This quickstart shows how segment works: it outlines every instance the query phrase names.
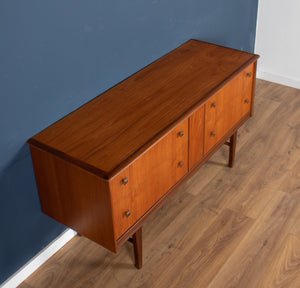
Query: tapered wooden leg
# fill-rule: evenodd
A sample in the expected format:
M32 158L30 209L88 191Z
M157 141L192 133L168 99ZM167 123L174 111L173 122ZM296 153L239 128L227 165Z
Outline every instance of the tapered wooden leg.
M134 235L133 233L133 238L132 236L134 249L135 262L135 266L137 269L141 269L143 264L142 261L142 226L139 230L138 229Z
M230 145L229 158L229 167L231 167L232 168L234 164L235 158L235 154L237 138L237 130L230 138L230 143L229 147Z

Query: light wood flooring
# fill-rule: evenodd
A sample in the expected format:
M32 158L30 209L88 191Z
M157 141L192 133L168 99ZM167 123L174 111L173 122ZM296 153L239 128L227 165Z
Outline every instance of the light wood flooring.
M238 132L237 152L235 166L231 169L227 167L228 147L224 146L171 198L165 206L145 223L143 230L144 267L138 271L134 266L132 243L127 242L120 250L118 254L111 253L86 238L77 236L66 245L23 283L19 287L23 288L62 287L119 287L144 287L170 288L177 287L208 287L212 288L225 287L254 287L300 287L300 90L290 88L257 79L255 114Z

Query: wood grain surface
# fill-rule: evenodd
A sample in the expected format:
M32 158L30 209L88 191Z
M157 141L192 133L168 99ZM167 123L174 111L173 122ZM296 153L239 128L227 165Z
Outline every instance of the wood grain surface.
M111 194L116 237L116 240L141 217L174 185L188 172L188 119L186 119L171 131L160 141L153 146L145 153L115 177L110 183ZM127 177L128 182L125 186L121 181ZM130 215L128 218L125 214L130 210ZM185 132L182 137L178 134ZM182 168L178 163L183 164Z
M209 99L205 105L205 135L204 154L206 154L245 114L251 110L252 89L251 88L253 80L253 64L252 64L233 80L227 84L224 88L215 95Z
M203 104L200 108L189 117L189 170L193 168L196 163L200 161L204 154L204 126L205 128L204 119L204 106Z
M236 162L233 168L225 168L228 162L228 147L224 146L151 218L143 225L144 267L138 271L132 264L134 260L131 243L125 243L117 255L108 251L84 237L75 237L31 276L19 287L56 287L104 287L108 288L139 287L158 287L162 288L177 287L193 288L198 287L209 287L214 288L225 287L254 288L284 287L299 288L300 264L299 250L300 244L300 195L299 191L300 135L300 91L265 81L257 80L255 115L241 127L238 133Z
M29 143L52 152L105 178L111 177L121 170L138 155L150 146L164 134L173 128L178 123L189 116L192 112L196 111L207 98L215 93L245 68L256 61L259 56L194 40L190 40L181 46L99 96L30 139Z
M31 146L31 153L35 170L41 205L44 213L92 240L112 251L117 251L116 241L113 224L113 219L110 194L108 181L86 171L50 153Z

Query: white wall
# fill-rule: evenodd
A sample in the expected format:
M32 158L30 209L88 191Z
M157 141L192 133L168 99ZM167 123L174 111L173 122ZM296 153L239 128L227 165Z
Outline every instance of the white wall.
M258 62L258 78L264 79L270 81L275 82L300 89L300 0L259 0L255 53L259 54L261 57Z

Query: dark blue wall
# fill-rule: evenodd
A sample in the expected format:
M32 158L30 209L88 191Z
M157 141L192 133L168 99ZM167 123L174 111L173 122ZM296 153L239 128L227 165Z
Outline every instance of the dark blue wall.
M191 38L199 39L251 52L254 48L257 5L257 0L132 0L128 1L120 0L101 1L97 0L53 0L49 1L35 0L1 0L0 5L0 184L1 199L0 204L0 284L66 228L42 214L40 207L29 150L25 142L33 135L115 84Z

